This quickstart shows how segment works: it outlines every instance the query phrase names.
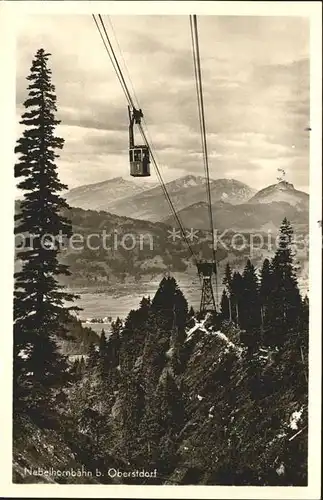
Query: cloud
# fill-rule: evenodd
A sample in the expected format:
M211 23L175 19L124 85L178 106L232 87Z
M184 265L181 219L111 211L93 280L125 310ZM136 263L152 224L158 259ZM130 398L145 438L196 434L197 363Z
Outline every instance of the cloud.
M307 20L301 18L214 16L201 16L199 22L200 43L204 99L209 151L213 177L233 177L260 188L276 180L276 168L286 165L291 182L305 186L308 173L308 134L305 130L309 123L309 33ZM88 182L97 182L116 175L128 176L128 116L126 100L93 22L90 16L56 16L28 16L22 24L18 41L17 80L17 113L23 112L22 102L26 97L27 77L33 55L42 46L51 53L50 65L58 99L58 117L61 121L60 134L66 139L59 163L60 176L70 187ZM138 98L166 180L188 173L203 175L200 136L188 17L184 16L120 16L112 18L113 32L108 17L103 16L132 94L132 84ZM114 37L114 31L118 38L118 45Z

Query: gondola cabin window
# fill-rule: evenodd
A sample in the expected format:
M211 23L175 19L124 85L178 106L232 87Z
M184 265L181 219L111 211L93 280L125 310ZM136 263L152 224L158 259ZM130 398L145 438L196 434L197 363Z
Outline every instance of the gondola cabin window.
M149 163L150 163L149 156L149 151L146 146L138 147L131 148L129 152L130 161L131 175L135 177L139 177L150 176L150 172Z

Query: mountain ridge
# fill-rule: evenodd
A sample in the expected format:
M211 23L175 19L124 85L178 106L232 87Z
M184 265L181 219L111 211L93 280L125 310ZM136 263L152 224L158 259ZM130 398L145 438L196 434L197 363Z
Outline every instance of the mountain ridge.
M161 187L157 186L132 196L110 203L108 207L109 211L121 216L130 216L137 219L148 220L155 223L161 219L161 214L171 214L170 208ZM206 200L207 195L206 193L205 178L189 175L166 183L166 187L176 211L178 211L195 202ZM246 201L255 193L255 190L249 186L239 181L232 179L213 179L210 181L211 197L215 201L223 199L233 204Z
M286 202L296 207L302 208L302 205L306 206L309 202L309 195L302 191L295 189L294 185L285 181L281 181L279 182L268 186L258 191L255 195L250 198L248 202L249 204L260 203L269 203L273 201L279 201Z
M126 217L153 222L164 222L172 225L172 213L161 186L137 183L119 176L108 180L71 189L66 196L68 203L73 207L88 210L105 211L122 217ZM234 179L219 178L210 180L211 198L213 202L213 210L220 210L220 220L224 211L230 212L240 219L244 215L234 208L240 206L242 212L251 211L255 216L259 205L268 205L269 211L269 224L271 214L274 218L273 225L277 227L279 217L283 217L285 212L299 223L304 223L303 211L306 219L308 210L309 195L302 191L295 189L293 185L285 181L270 185L258 191L243 183ZM201 228L205 227L196 213L192 214L193 209L204 210L203 203L207 201L206 186L206 181L205 177L189 174L167 182L166 187L176 211L187 218L189 213L197 223L197 227ZM229 226L251 229L257 229L252 224L240 222L238 225L230 223ZM263 220L261 225L257 221L253 222L257 227L268 223L263 208L259 208ZM296 218L289 207L293 207L300 213ZM225 219L219 226L227 226ZM219 219L219 213L214 215ZM254 204L255 208L249 208ZM231 221L232 216L228 215Z
M254 203L247 203L235 205L220 200L212 204L212 210L214 226L219 230L258 231L266 230L267 225L270 224L271 228L278 232L282 219L286 216L295 228L308 225L308 210L300 210L296 207L286 202ZM178 215L184 227L206 230L209 228L209 210L207 202L198 202L178 211ZM165 224L178 226L172 215L161 220Z
M107 208L112 199L113 201L120 200L130 195L134 195L139 194L146 189L143 185L128 180L121 177L115 177L115 178L91 184L87 184L75 187L65 193L65 197L68 203L73 206L85 209L101 210Z

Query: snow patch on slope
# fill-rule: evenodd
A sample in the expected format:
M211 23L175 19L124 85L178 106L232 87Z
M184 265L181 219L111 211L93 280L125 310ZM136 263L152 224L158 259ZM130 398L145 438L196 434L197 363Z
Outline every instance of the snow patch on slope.
M203 320L198 322L195 318L195 325L187 331L187 337L185 341L186 343L190 339L195 332L198 331L205 333L207 335L217 336L219 338L226 344L227 348L232 349L240 356L243 350L241 347L239 347L231 341L229 339L223 332L219 331L213 331L212 327L205 328L206 321L210 318L210 314L208 313Z
M302 408L298 411L294 411L291 416L290 418L290 422L289 427L294 430L298 430L298 424L303 412L303 408Z

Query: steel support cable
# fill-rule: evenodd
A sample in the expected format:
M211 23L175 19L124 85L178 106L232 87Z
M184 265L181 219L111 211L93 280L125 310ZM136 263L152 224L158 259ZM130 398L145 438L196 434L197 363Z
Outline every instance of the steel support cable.
M172 210L174 216L178 224L184 240L193 258L195 265L197 261L196 256L190 245L186 235L185 230L179 217L174 207L166 187L160 173L157 162L148 142L146 135L141 124L140 123L139 127L142 137L146 145L149 149L151 158L155 167L157 175L159 179L166 198Z
M115 41L117 46L122 60L126 75L127 75L132 90L137 106L137 108L140 108L139 101L138 97L137 97L131 77L127 67L127 65L120 45L110 16L107 16L110 25L114 36ZM155 152L154 153L155 157L157 161L157 163L160 163L158 157L155 146L154 147L153 141L150 135L147 123L144 116L143 116L142 121L146 129L147 136L150 144L150 150Z
M211 229L213 262L216 264L215 243L211 194L208 157L208 152L206 136L206 131L203 94L202 75L200 59L199 42L198 35L197 16L195 15L190 16L190 21L192 44L194 71L195 75L197 96L200 127L202 142L202 147L206 177L208 206L209 210L210 225ZM218 306L218 288L217 269L215 273L216 303Z
M154 152L155 148L151 137L150 136L149 131L145 119L143 119L146 129L146 134L147 132L148 139L143 135L144 131L142 127L141 133L146 145L149 149L151 158L152 158L156 173L164 193L165 197L168 202L171 209L172 213L175 218L177 222L185 242L188 247L193 259L195 266L197 262L197 258L189 243L182 223L178 214L177 213L169 195L164 180L163 182L162 176L159 169L158 164L159 163L156 151Z
M200 96L198 76L197 67L196 56L196 52L194 36L193 27L192 16L190 16L190 28L191 32L192 50L192 55L194 68L195 82L197 99L199 120L200 132L202 151L203 160L205 173L205 178L207 175L206 166L205 162L204 145L203 137L202 120L201 109Z
M120 56L123 62L123 65L129 81L134 95L137 106L137 108L140 108L139 101L135 91L133 83L131 79L130 74L127 67L118 39L112 22L110 16L107 16L114 36L115 41L119 50ZM151 145L151 150L155 150L152 139L149 133L148 127L144 116L142 120L145 125L148 138ZM119 80L123 88L123 84L121 79L116 68L115 69L115 64L109 52L107 47L106 47L111 61L116 72ZM132 105L127 96L131 93L124 91L129 104ZM157 153L155 153L155 156L158 161ZM103 19L101 22L104 25ZM103 42L106 46L104 39ZM102 39L102 35L100 32L101 37ZM94 14L93 17L95 20Z
M114 68L117 67L120 77L124 86L125 92L126 90L127 98L128 102L131 104L132 108L135 108L134 103L130 94L121 69L117 59L113 48L106 30L106 28L102 18L100 14L98 14L101 24L110 48L115 64Z
M117 77L124 93L129 105L131 105L131 103L129 99L127 94L127 90L124 87L124 85L121 78L120 77L116 68L115 65L114 61L109 51L109 49L107 45L105 40L98 23L96 19L94 14L92 14L93 19L96 25L98 31L100 35L102 41L107 52L114 70L115 70Z
M95 23L105 47L108 54L113 67L117 75L119 81L125 94L126 99L133 109L134 108L134 104L130 94L119 64L114 51L108 35L102 18L100 14L98 16L100 20L103 30L108 42L111 53L110 53L96 19L94 15L92 14ZM186 236L185 231L177 213L174 207L168 192L159 170L158 165L156 161L153 153L149 144L146 136L141 124L139 126L141 133L146 145L148 148L156 170L156 172L165 196L170 206L172 212L179 225L182 235L187 246L194 260L195 264L197 261L196 257L190 245Z
M112 21L109 15L108 14L107 18L109 22L111 29L112 30L116 45L117 45L119 52L123 65L126 75L130 84L134 99L137 105L137 108L140 108L139 104L139 100L136 94L132 80L126 64L126 62L117 37Z
M214 234L214 229L212 207L211 193L210 182L209 170L208 157L208 152L206 134L206 132L203 92L201 67L200 58L199 45L198 34L197 17L195 14L193 17L194 25L194 29L196 37L197 68L198 72L199 82L200 96L201 112L203 133L205 158L205 162L207 175L207 187L209 207L210 220L212 240L212 246L213 260L216 267L215 241ZM218 307L218 286L217 269L216 268L215 277L215 287L216 295L215 299Z
M140 108L139 101L138 97L137 97L131 77L127 67L127 65L122 51L111 19L110 16L107 16L110 25L114 36L115 41L119 51L121 59L122 59L123 65L131 87L137 106L137 108ZM146 122L145 117L143 117L142 120L146 128L146 131L149 142L151 144L150 148L152 151L156 149L154 146L152 139L149 132L148 126ZM156 150L155 152L155 156L157 160L158 163L160 163L157 154Z
M214 235L213 217L212 210L211 192L210 185L209 169L208 158L208 152L206 136L205 114L204 111L203 88L202 83L202 76L200 60L199 43L198 37L197 16L194 14L193 19L194 36L196 55L196 59L194 65L196 66L198 79L198 83L197 87L199 92L199 104L201 121L202 137L202 145L204 153L206 175L207 193L210 223L211 229L212 241L213 257L215 262Z
M122 50L120 45L110 16L107 16L110 25L114 36L115 41L117 46L123 63L124 69L129 81L138 109L139 107L140 109L139 100L136 94L133 83L124 58ZM142 121L146 129L146 133L148 138L148 142L150 143L150 151L154 151L154 155L157 161L156 162L157 164L160 163L157 154L156 150L149 132L148 126L146 122L145 117L144 118L143 116ZM161 179L162 186L164 184L163 180ZM158 171L158 166L156 170Z
M201 107L200 98L199 85L197 68L196 55L196 51L195 44L193 27L192 16L189 16L190 20L191 41L192 43L192 54L194 70L196 90L198 109L200 132L202 152L203 161L205 174L205 178L207 178L207 173L205 159L204 148L203 135L202 122ZM202 281L200 274L198 274L201 285Z

